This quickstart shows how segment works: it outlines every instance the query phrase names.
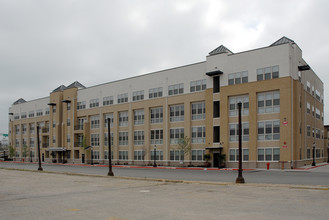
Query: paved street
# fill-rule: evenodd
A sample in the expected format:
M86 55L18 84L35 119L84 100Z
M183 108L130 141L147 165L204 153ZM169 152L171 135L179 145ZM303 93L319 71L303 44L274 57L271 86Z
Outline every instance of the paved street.
M163 179L178 180L192 180L201 181L224 182L235 182L237 175L237 171L227 170L213 170L165 169L162 166L156 169L152 168L122 168L113 168L114 175L117 176ZM325 185L329 186L329 165L322 164L325 166L303 170L299 169L295 170L288 169L286 170L260 170L244 171L243 175L247 183L257 183L280 184L291 184L314 185ZM108 167L96 166L65 165L57 164L42 164L43 169L46 171L65 172L72 173L89 174L102 175L106 176L108 171ZM38 170L38 164L24 163L0 162L0 167L4 167L21 169Z
M261 219L294 219L298 220L309 219L328 219L328 199L329 193L328 188L310 187L266 185L256 185L248 184L240 185L232 184L224 185L217 183L200 184L196 183L181 183L129 180L113 177L103 177L70 175L33 171L24 171L0 169L0 219L57 219L94 219L115 220L132 219L136 220L143 219L177 219L181 220L188 219L250 219L254 220Z

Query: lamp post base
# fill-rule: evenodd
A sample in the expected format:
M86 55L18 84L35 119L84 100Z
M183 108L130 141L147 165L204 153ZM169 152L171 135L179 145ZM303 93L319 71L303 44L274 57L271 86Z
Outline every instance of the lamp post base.
M44 168L40 167L39 166L38 171L43 171L43 169Z
M238 177L237 176L236 183L245 183L245 181L243 177Z
M114 173L111 171L109 171L108 174L108 176L114 176Z
M316 166L315 162L312 162L312 166Z
M157 167L156 163L155 165L154 163L153 167Z

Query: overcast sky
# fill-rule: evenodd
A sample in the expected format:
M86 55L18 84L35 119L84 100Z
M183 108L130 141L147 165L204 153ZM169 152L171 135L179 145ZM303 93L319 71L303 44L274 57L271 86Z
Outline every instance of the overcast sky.
M174 0L28 0L0 0L0 71L1 75L0 100L0 133L8 133L8 109L18 98L23 98L27 101L48 96L51 91L61 85L66 86L77 80L87 87L120 79L197 62L204 61L208 53L223 43L233 53L268 46L283 36L287 37L295 41L303 51L304 58L324 83L325 93L325 106L329 106L329 92L326 88L329 84L328 70L329 48L329 0L323 0ZM328 108L325 108L325 124L329 124Z

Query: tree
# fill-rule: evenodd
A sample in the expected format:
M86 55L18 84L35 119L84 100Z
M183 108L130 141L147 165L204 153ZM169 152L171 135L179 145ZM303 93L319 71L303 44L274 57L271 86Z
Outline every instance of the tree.
M27 147L24 143L23 148L23 157L26 158L27 154Z
M181 160L183 163L182 156L183 154L184 156L189 152L190 152L192 147L191 142L191 138L190 138L186 136L184 137L183 137L178 140L178 144L177 149L182 153L181 156Z
M10 145L9 146L9 155L11 158L14 157L15 153L15 148Z

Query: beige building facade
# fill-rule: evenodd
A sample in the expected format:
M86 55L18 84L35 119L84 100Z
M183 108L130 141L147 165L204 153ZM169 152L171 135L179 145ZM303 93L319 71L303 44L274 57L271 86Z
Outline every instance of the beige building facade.
M243 167L248 168L265 168L268 162L271 167L280 168L300 167L313 162L313 152L317 162L326 161L328 156L327 142L323 122L323 83L302 58L302 51L294 41L284 37L267 47L237 53L233 53L225 47L221 46L210 52L205 61L193 64L102 84L86 88L77 81L67 87L63 85L52 91L48 97L30 101L18 100L9 108L9 128L10 144L15 150L15 160L37 160L37 127L40 127L39 134L42 158L43 162L95 163L108 164L108 118L111 122L110 127L113 164L152 165L155 158L158 165L171 166L204 166L206 157L211 166L237 167L238 157L238 103L242 102L242 129ZM190 148L185 153L177 147L185 136L190 142Z

